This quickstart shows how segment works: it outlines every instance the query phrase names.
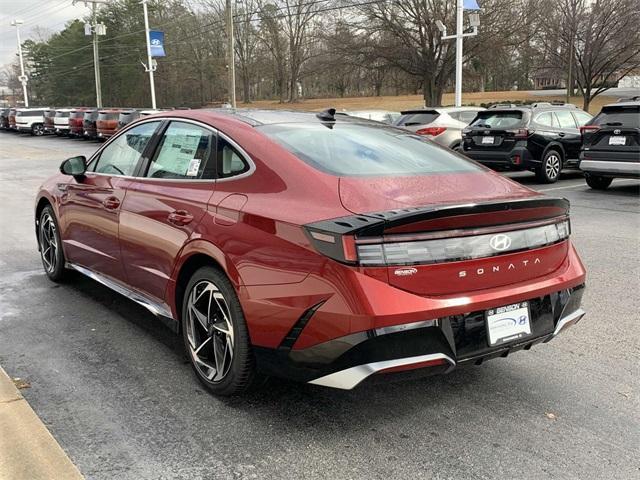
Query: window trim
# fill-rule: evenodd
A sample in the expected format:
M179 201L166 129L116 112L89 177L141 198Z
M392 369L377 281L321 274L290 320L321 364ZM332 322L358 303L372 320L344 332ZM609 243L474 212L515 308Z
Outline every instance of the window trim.
M158 132L158 128L162 128L165 119L160 119L154 118L147 121L128 125L127 127L117 132L117 134L110 137L87 161L87 168L86 174L101 176L115 177L128 179L132 178L136 178L136 175L140 167L142 160L146 158L145 154L149 148ZM159 126L152 136L151 140L142 153L131 175L110 174L91 171L88 168L94 161L98 161L104 149L128 130L144 123L149 123L151 122L158 122Z
M554 110L552 112L558 124L558 129L572 129L576 130L579 129L578 124L575 117L570 110ZM574 123L573 127L569 126L562 126L560 120L559 116L557 114L560 112L565 112L569 114Z

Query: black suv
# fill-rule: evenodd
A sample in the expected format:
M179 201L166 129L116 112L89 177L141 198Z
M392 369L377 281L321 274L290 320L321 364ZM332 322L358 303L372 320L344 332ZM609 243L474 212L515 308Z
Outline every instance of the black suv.
M491 168L498 170L529 170L535 172L539 181L545 183L552 183L558 180L562 167L577 167L581 143L580 127L593 118L587 113L570 104L556 104L541 102L529 106L497 105L479 113L473 122L463 130L463 154Z
M640 178L640 96L613 104L605 105L597 116L581 128L583 143L580 155L580 169L584 171L587 184L593 189L606 189L615 177Z

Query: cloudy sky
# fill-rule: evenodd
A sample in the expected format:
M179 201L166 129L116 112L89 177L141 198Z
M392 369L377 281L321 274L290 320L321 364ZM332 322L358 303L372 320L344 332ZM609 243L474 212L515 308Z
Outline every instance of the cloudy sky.
M64 28L66 22L71 19L84 17L90 11L81 0L72 5L72 0L0 0L0 66L11 62L16 57L17 51L16 35L15 28L10 25L11 21L16 18L24 21L20 28L22 40L29 38L37 39L40 32L46 34L55 32Z

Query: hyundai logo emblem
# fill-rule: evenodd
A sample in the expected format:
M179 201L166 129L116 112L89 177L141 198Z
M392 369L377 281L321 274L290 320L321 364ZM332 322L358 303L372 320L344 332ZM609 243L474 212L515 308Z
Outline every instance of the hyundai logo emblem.
M511 239L508 235L502 234L497 234L490 239L489 243L492 249L496 251L503 251L508 249L511 245Z
M621 131L620 129L616 129L615 131L614 129L614 134L618 135L619 133L620 135Z

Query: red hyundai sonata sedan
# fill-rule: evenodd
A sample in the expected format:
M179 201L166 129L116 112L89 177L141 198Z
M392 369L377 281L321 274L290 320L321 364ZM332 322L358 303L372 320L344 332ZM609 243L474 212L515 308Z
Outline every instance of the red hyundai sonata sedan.
M580 307L586 272L570 240L569 206L567 200L546 197L405 130L338 114L332 109L319 113L248 110L198 110L166 112L131 123L100 148L91 158L73 157L61 164L61 173L44 183L37 197L35 214L38 243L45 271L51 280L60 281L74 268L144 306L182 335L196 375L212 391L223 396L242 392L267 375L349 390L368 378L389 379L407 375L441 373L548 341L585 314Z

